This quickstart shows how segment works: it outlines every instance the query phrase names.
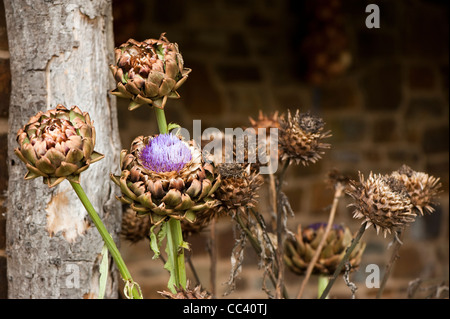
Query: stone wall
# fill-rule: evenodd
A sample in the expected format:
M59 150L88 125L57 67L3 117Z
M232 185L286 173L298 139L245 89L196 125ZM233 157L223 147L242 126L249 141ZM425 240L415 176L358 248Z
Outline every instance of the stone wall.
M444 191L434 214L420 218L408 229L398 263L385 291L385 297L405 298L409 281L417 278L439 280L448 280L448 9L443 1L376 1L381 11L381 28L369 30L365 25L367 1L342 1L341 8L333 9L327 25L331 25L331 44L323 43L329 36L324 25L309 25L306 6L298 1L164 1L134 1L134 7L126 0L128 12L120 0L115 2L117 19L115 28L118 45L130 37L141 40L158 36L165 31L168 39L179 44L186 66L193 69L188 80L179 90L181 99L168 102L166 114L168 119L190 129L194 119L201 119L202 129L247 126L249 116L256 117L260 109L267 113L299 109L303 112L310 111L321 116L333 135L329 140L332 147L317 164L306 167L296 165L289 167L284 191L289 197L296 216L288 219L289 226L294 232L298 223L303 225L327 219L334 192L326 187L325 178L330 169L335 168L354 177L360 171L367 176L369 172L388 173L405 164L441 178ZM152 261L147 242L134 245L123 243L122 248L147 297L158 297L156 290L164 289L167 279L160 260ZM351 63L345 72L317 80L304 65L314 57L303 54L303 44L311 38L317 40L317 51L340 49L351 57ZM382 270L390 255L386 248L391 239L376 235L375 231L367 231L363 238L369 243L360 270L351 277L359 288L357 297L374 297L376 289L365 289L365 265L376 262ZM127 148L135 135L156 133L152 112L142 108L129 113L124 102L119 100L122 143ZM216 224L216 238L219 255L216 286L217 297L222 297L230 268L230 253L234 243L232 224L224 218ZM229 298L266 298L261 286L262 270L258 269L255 254L249 246L237 289ZM209 235L207 231L193 238L193 259L203 285L210 290L210 261L207 249ZM348 198L343 198L340 203L336 222L347 223L356 233L359 223L351 218ZM290 296L295 296L302 279L286 270L286 279ZM349 298L350 292L341 279L333 290L334 297ZM316 279L311 279L304 297L314 298L316 294ZM262 189L260 211L268 211L267 190ZM125 31L121 29L127 13L130 17Z
M267 113L298 109L320 115L333 135L328 141L333 146L317 164L308 166L290 166L283 190L290 199L295 216L288 219L288 227L294 231L299 223L305 225L319 221L326 221L333 195L324 180L332 167L355 177L360 170L367 176L369 172L388 173L404 164L441 178L444 191L434 214L420 218L407 230L400 256L385 292L385 297L405 299L408 282L417 278L428 280L430 285L448 280L448 187L449 181L448 122L448 8L445 1L375 1L381 12L381 29L368 29L365 25L367 1L355 0L335 1L314 1L305 3L322 3L325 7L318 16L321 23L315 24L304 2L292 0L199 0L181 1L114 0L116 45L132 37L140 40L157 37L164 31L170 40L178 43L183 54L186 66L193 69L188 81L179 89L181 99L168 101L166 114L169 122L176 122L190 130L193 119L201 119L202 128L213 127L219 128L247 126L249 116L256 117L260 109ZM5 155L10 84L8 48L2 1L0 10L0 298L6 298L6 275L4 198L7 176ZM139 282L146 298L161 298L155 291L164 289L168 278L160 260L153 260L147 241L132 245L123 241L121 249L134 279ZM363 237L368 245L359 271L351 277L358 287L357 298L372 298L377 290L365 288L365 265L375 263L382 268L389 258L386 248L391 239L378 236L371 229ZM118 99L120 131L123 146L128 147L134 136L154 134L157 130L152 111L144 108L129 112L124 101ZM230 220L223 218L216 225L216 245L218 252L216 296L222 298L230 268L230 253L235 241ZM266 298L261 288L262 270L258 269L256 256L250 247L246 251L243 269L231 298ZM208 252L209 231L192 237L192 259L204 287L210 289L210 260ZM343 62L324 66L333 76L326 76L311 69L320 53L325 51L345 53ZM353 221L346 197L340 201L336 222L345 223L355 231L359 228L359 221ZM286 270L286 280L291 298L296 295L302 279ZM349 298L350 292L341 279L332 290L333 297ZM261 189L260 211L268 212L267 189ZM316 279L312 278L304 296L310 298L316 297ZM305 42L318 50L306 55L303 50Z

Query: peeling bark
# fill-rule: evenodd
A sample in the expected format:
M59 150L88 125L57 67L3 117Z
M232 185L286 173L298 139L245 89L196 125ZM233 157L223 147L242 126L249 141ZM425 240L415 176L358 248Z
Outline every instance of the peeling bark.
M81 184L111 234L116 242L120 231L121 211L119 202L115 200L116 191L109 179L109 173L117 171L120 148L115 100L107 94L113 85L108 66L113 59L112 6L111 0L36 1L26 0L4 0L11 60L12 88L9 116L9 133L8 141L9 175L7 218L7 270L9 298L78 298L95 297L98 291L98 268L103 242L95 227L90 225L90 221L85 210L67 180L51 190L39 179L24 182L25 166L13 155L13 149L17 147L16 132L37 112L53 108L60 103L68 107L76 104L82 110L88 112L94 121L97 135L96 151L106 155L103 160L94 164L86 171L81 174ZM117 298L118 276L115 270L111 269L105 298Z

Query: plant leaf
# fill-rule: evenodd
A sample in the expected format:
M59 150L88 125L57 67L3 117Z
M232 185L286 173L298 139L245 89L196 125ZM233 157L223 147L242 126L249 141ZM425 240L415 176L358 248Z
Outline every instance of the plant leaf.
M181 127L179 124L175 123L169 123L167 127L168 132L170 132L170 131L178 128L178 129L175 133L174 131L174 135L178 135L179 132Z
M156 234L154 230L157 225L152 226L150 229L150 247L154 253L153 259L155 259L159 258L161 252L160 251L161 243L166 236L167 231L166 230L166 223L162 223L161 227L160 228Z
M101 254L102 254L102 260L100 264L99 271L100 271L99 286L99 292L98 299L103 299L105 294L107 278L108 276L108 267L109 269L108 262L108 249L106 245L107 244L103 245L103 246Z

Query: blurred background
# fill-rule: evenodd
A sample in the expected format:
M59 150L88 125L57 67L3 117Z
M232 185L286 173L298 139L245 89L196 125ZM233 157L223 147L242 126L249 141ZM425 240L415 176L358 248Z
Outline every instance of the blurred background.
M355 178L360 170L366 177L371 170L375 173L389 173L406 163L413 168L441 178L443 190L434 214L420 217L407 229L398 260L385 290L384 298L407 298L409 282L420 278L424 284L415 297L430 296L441 283L448 286L449 264L449 139L448 47L449 14L447 1L434 0L389 1L337 0L189 0L113 0L115 41L118 46L129 38L139 40L158 38L164 31L169 41L178 43L186 66L193 69L188 81L178 90L182 99L168 101L166 112L168 122L175 122L190 130L194 119L201 119L202 128L215 127L220 129L249 126L249 117L257 118L259 109L268 114L298 109L321 116L334 136L326 140L332 146L318 163L306 167L293 165L288 168L284 190L296 215L288 218L288 227L295 232L298 224L306 225L327 220L334 192L325 183L328 172L334 168ZM230 270L230 256L235 237L231 221L222 217L215 226L215 246L217 250L216 279L215 285L210 281L211 263L211 234L209 229L191 238L192 250L190 254L202 286L208 290L215 286L216 298L267 298L262 288L262 270L258 268L258 258L250 246L245 252L244 264L234 292L227 297L223 297ZM141 285L145 298L162 298L156 291L165 289L168 277L161 260L152 260L153 254L144 240L134 245L123 241L120 246L134 279ZM382 271L390 256L390 250L385 251L392 237L384 238L371 229L362 238L368 244L360 268L351 278L358 287L357 298L374 298L378 289L365 288L366 264L376 263ZM152 111L143 107L129 113L126 100L117 99L122 147L127 148L136 136L154 134L157 130ZM9 101L8 56L0 54L0 121L6 120ZM361 223L352 219L347 197L340 201L336 222L348 225L355 233ZM380 10L380 28L366 28L366 5L376 3ZM285 278L290 296L295 297L303 279L286 269ZM350 298L350 290L340 278L332 290L332 298ZM317 278L313 276L304 294L305 298L315 298L317 294ZM7 50L3 43L6 36L3 12L0 16L0 52ZM262 187L259 208L263 212L268 211L267 188ZM4 153L0 155L0 186L6 179ZM6 140L6 132L0 131L0 138ZM0 255L0 272L4 269ZM0 214L1 228L5 224ZM0 281L5 280L1 272Z

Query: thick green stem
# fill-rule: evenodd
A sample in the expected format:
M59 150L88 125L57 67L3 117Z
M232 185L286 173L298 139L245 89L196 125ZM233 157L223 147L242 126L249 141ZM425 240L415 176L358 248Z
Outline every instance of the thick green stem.
M167 252L169 261L173 264L173 272L171 275L174 287L169 286L168 288L174 293L176 293L175 287L179 287L186 288L186 274L182 232L180 220L170 218L168 222L167 233ZM160 134L164 134L168 133L168 129L164 109L156 108L154 108Z
M328 276L324 275L319 275L318 280L318 298L320 298L322 296L323 292L327 286L329 281L329 280ZM324 297L327 298L328 298L328 296Z
M90 217L100 234L103 240L115 262L124 281L132 284L132 295L133 299L143 299L135 284L118 249L109 233L101 220L101 219L92 205L80 184L72 182L70 182L74 190L78 196L80 200L86 209Z
M167 124L164 109L156 108L155 106L155 112L159 130L160 134L164 134L168 133Z
M173 266L172 275L173 284L168 287L173 293L176 293L176 288L182 287L184 290L186 287L186 275L185 264L183 239L181 225L180 220L170 218L168 222L167 233L167 252L169 261Z

